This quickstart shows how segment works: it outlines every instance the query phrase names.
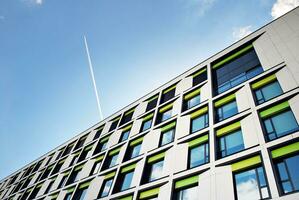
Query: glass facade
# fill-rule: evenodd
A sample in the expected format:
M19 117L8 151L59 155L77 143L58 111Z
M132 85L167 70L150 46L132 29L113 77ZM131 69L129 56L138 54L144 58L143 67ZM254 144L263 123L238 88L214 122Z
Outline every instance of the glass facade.
M174 138L175 130L173 129L171 129L167 131L161 133L161 137L160 146L162 146L170 143L173 142Z
M275 81L275 82L269 84L254 91L257 104L260 104L265 102L282 94L283 92L278 82L279 81Z
M217 108L216 111L216 121L218 122L228 118L232 116L233 116L238 113L237 104L235 100L222 106Z
M203 144L190 148L189 153L189 168L191 168L196 167L209 162L209 147L208 143L204 143L206 144Z
M174 199L177 200L198 200L198 186L192 186L194 187L190 187L177 191Z
M197 117L191 120L191 132L193 133L198 131L204 128L208 127L208 122L209 124L208 118L208 114L204 114L202 115Z
M244 149L244 145L243 138L241 130L237 130L239 131L236 131L218 138L219 145L218 146L219 150L218 155L219 158L222 158L226 156L231 155L240 151Z
M143 122L141 130L141 132L145 131L151 128L152 123L152 119L150 119L148 120Z
M109 180L104 180L103 184L102 185L101 191L99 196L100 198L108 196L112 186L113 180L114 179L107 179Z

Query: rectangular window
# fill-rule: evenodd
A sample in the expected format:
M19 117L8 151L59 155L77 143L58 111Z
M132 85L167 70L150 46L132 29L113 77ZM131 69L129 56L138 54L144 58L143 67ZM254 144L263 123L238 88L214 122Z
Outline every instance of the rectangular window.
M209 162L209 150L208 135L204 135L189 142L189 159L188 166L189 168L193 168L204 164Z
M104 126L105 125L102 126L96 130L95 136L94 136L93 140L95 140L99 138L103 130Z
M67 181L66 185L68 185L73 183L79 180L80 176L80 172L81 172L84 165L80 165L80 166L75 167L73 171L71 173Z
M292 133L298 130L298 124L296 119L290 108L289 104L287 101L276 105L261 112L260 113L260 117L262 118L266 139L269 141L273 140L278 138Z
M73 194L75 188L74 187L72 188L67 189L66 194L64 198L64 200L71 200L71 198Z
M216 94L222 93L250 79L263 72L263 68L262 68L256 53L254 49L252 44L251 44L244 47L244 46L218 60L212 64L214 81L213 80L214 90Z
M126 141L129 137L129 135L131 130L132 124L127 126L122 130L121 136L119 142L121 142Z
M169 104L159 109L159 111L157 119L157 123L160 123L169 119L172 117L172 112L173 104L171 104L173 103Z
M75 165L77 162L79 157L80 151L75 153L74 152L72 160L70 164L70 166Z
M110 127L109 132L110 132L116 129L120 118L120 116L114 119L113 120Z
M33 176L29 177L28 177L22 186L21 189L27 188L27 187L31 181L33 177Z
M240 122L236 122L232 124L231 124L216 131L218 147L217 155L218 153L218 158L222 158L231 155L240 151L244 149L244 143L241 128L241 124Z
M153 97L146 101L149 103L147 103L146 112L151 110L156 107L158 100L158 95L157 95Z
M108 196L110 192L113 182L113 179L115 175L115 172L111 172L113 173L110 173L106 175L105 176L104 180L102 184L98 198L100 198Z
M132 187L132 181L134 173L134 169L136 168L136 163L132 164L131 164L122 168L119 176L116 182L115 187L114 193L115 193L126 190Z
M223 120L233 116L237 114L238 112L237 104L236 99L236 98L235 94L230 94L232 95L229 95L216 101L214 104L216 110L216 114L215 118L216 122L219 122Z
M191 133L194 133L205 128L209 126L208 111L208 106L201 108L198 110L190 114L191 121Z
M74 200L84 200L86 199L86 195L90 182L88 182L80 184L78 188L74 194L73 198L71 199Z
M125 160L126 161L136 157L140 155L140 153L142 142L144 138L143 137L139 137L141 138L138 138L130 142L129 146L126 153Z
M32 190L33 189L29 189L28 191L27 189L21 197L20 200L26 200L27 199L29 195Z
M43 180L47 178L51 172L54 166L55 165L52 165L50 166L45 170L43 174L39 180L39 181Z
M110 136L111 135L107 136L106 136L101 139L100 140L97 145L93 154L94 155L95 155L107 149L107 144L109 140Z
M87 136L86 134L85 136L81 137L78 141L75 146L74 151L80 148L84 145L84 144L86 140Z
M201 83L206 80L207 80L207 71L205 67L204 69L200 69L200 70L196 72L192 75L193 79L193 87Z
M198 175L194 175L196 176L189 177L175 182L175 189L174 200L197 200L198 198Z
M271 154L275 168L279 185L280 193L283 195L291 193L298 192L299 190L299 174L298 170L299 160L299 142L295 142L286 146L281 147L272 151L271 150Z
M104 164L103 169L107 169L112 167L116 165L117 164L118 156L119 153L121 149L121 147L114 149L109 152L108 155L105 160Z
M282 94L283 92L276 78L275 74L268 76L267 77L252 84L251 86L254 91L256 102L258 104L264 103L265 102L269 100Z
M147 160L147 164L146 164L142 181L144 183L146 183L154 181L162 177L163 169L164 162L165 152L164 152L157 154L148 158Z
M166 125L161 128L161 132L160 145L158 146L162 146L173 142L174 141L175 131L176 122L174 122L176 121L172 122Z
M123 116L120 124L122 125L127 123L127 122L131 121L135 110L135 108L134 108L130 110L126 112L125 112Z
M68 178L69 172L69 171L65 173L64 174L64 175L61 180L58 186L58 189L63 187L65 184Z
M51 175L53 175L59 172L64 163L66 159L64 159L58 162L57 163L52 172Z
M90 146L85 147L81 154L80 155L78 159L78 162L80 162L90 157L92 153L92 150L91 152L93 145L88 145Z
M190 92L185 95L184 94L183 110L184 111L185 111L200 104L200 88L195 90L194 90Z
M70 144L65 148L65 149L62 155L62 157L68 155L72 150L74 146L74 143Z
M160 104L161 104L168 101L168 100L172 99L175 95L176 85L174 85L164 90L162 94Z
M146 131L147 130L151 128L152 124L153 117L153 113L152 113L148 115L143 118L143 120L140 132Z
M41 186L42 188L43 183L39 184L33 189L33 190L28 199L28 200L35 199L37 195L40 190Z
M32 173L36 172L40 167L42 164L44 160L40 160L35 166L32 171Z
M44 193L44 194L48 194L52 189L52 187L55 181L56 177L52 179L51 180L46 189Z
M90 176L99 172L100 171L100 167L103 159L105 157L103 155L98 157L95 159L95 162L92 169L90 173Z

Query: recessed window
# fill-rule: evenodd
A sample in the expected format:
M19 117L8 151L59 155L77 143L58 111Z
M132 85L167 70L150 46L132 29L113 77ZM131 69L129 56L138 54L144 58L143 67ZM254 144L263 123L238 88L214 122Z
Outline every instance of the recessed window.
M189 142L189 159L188 166L189 168L193 168L204 164L209 162L209 150L208 135L204 135Z
M286 135L290 134L299 129L297 121L294 115L291 110L288 102L283 102L265 110L261 112L260 113L260 117L262 118L266 139L269 141L273 140Z
M95 140L99 138L103 130L104 126L104 125L100 127L101 128L96 129L96 132L94 137L93 140Z
M196 72L192 75L193 79L193 87L201 83L206 80L207 80L207 71L205 67L204 69L200 69L200 70Z
M134 173L134 171L136 167L136 163L132 164L131 164L122 168L118 178L115 185L115 193L118 192L126 190L132 187L132 181Z
M103 169L107 169L112 167L116 165L117 164L118 156L119 153L121 149L121 147L114 149L109 152L104 163Z
M57 193L50 195L50 200L57 200L59 193L58 191Z
M162 146L170 143L174 141L175 131L176 122L174 122L176 121L172 122L166 125L161 128L161 132L160 145L158 146Z
M62 155L62 157L68 155L72 150L74 146L74 143L70 144L69 144L64 151Z
M53 175L59 172L65 161L65 159L64 159L60 161L59 161L54 168L51 174L52 175Z
M43 183L39 184L38 184L33 190L30 195L28 199L31 200L31 199L35 199L43 184Z
M132 125L129 125L123 129L121 135L119 143L120 142L126 141L129 137L129 136L131 129Z
M93 145L88 145L90 146L85 147L83 151L82 152L79 157L78 162L80 162L90 157L92 153L92 150L91 152Z
M29 177L28 177L22 186L21 189L23 189L27 187L31 181L33 177L33 176Z
M80 165L80 166L75 167L73 171L71 173L67 181L66 185L68 185L73 183L79 180L80 176L80 172L81 172L84 165Z
M213 73L214 81L213 79L214 90L216 94L222 93L250 79L263 72L263 68L262 68L256 53L254 49L252 44L250 44L240 48L233 52L228 55L226 55L222 58L219 59L213 63L212 62Z
M276 78L275 74L273 74L259 81L252 84L252 86L251 86L254 91L256 102L258 104L264 103L265 102L269 100L282 94L283 92Z
M141 120L143 120L142 123L140 132L146 131L147 130L151 128L153 119L153 113L150 114L146 116Z
M184 111L196 106L199 105L201 100L200 99L200 89L195 89L197 90L192 91L185 95L184 94L183 110Z
M163 152L150 157L147 160L147 164L146 164L143 176L143 183L146 183L154 181L162 177L163 169L164 162L165 152Z
M158 100L158 95L157 95L153 97L146 101L149 103L147 103L146 112L151 110L156 107Z
M176 85L174 85L164 90L161 97L161 102L160 102L161 104L168 101L168 100L172 99L175 95Z
M134 108L130 110L126 112L125 112L123 116L120 124L122 125L132 120L133 115L135 110L135 108Z
M26 200L28 197L31 191L30 189L27 189L21 197L20 200Z
M52 178L45 191L44 194L48 194L52 189L52 187L55 181L56 177L54 178Z
M45 164L46 167L50 162L52 159L54 154L50 154L52 155L48 156L48 159L46 163Z
M236 99L235 94L231 94L231 95L225 97L219 100L218 100L214 103L216 111L216 117L215 115L216 121L217 122L219 122L223 120L233 116L237 114L238 112Z
M194 175L196 176L189 177L175 182L175 190L174 199L177 200L197 200L198 198L198 175Z
M92 169L90 173L90 176L99 172L100 171L100 167L103 159L104 157L104 155L100 156L96 158L95 157L95 161Z
M78 141L74 149L75 150L79 149L80 148L84 145L85 141L86 141L87 135L82 137L81 137Z
M70 166L75 165L77 162L79 157L80 151L74 154L73 155L72 162L71 160Z
M265 175L264 169L261 165L261 161L260 156L256 156L239 162L232 165L233 174L237 199L269 199L270 195L268 186Z
M236 123L231 124L216 131L217 136L218 148L218 158L222 158L236 153L244 149L244 143L241 128L241 123L239 122L234 122Z
M298 170L299 160L299 142L295 142L286 146L271 151L271 155L274 162L275 170L276 172L279 185L280 193L283 195L291 193L298 192L299 190L299 174Z
M64 175L61 180L58 186L58 189L63 187L67 181L68 177L70 172L69 171L65 173L64 174Z
M126 153L125 158L126 161L136 157L140 155L140 153L142 142L144 138L143 137L139 137L141 138L138 138L134 140L129 143L129 146Z
M191 133L194 133L205 128L209 126L208 111L208 106L201 108L198 110L192 113L191 114L190 119L191 117Z
M51 172L54 166L55 165L52 165L48 167L44 172L39 181L43 180L47 178Z
M109 131L110 132L116 129L120 118L120 116L116 118L112 120L112 121Z
M173 116L172 115L173 104L171 104L173 103L169 104L159 109L159 112L157 118L157 123L160 123L169 119Z
M93 155L95 155L107 149L107 144L109 140L110 136L111 135L107 136L106 136L100 140L96 147L94 152Z
M70 188L66 190L66 194L64 198L64 200L71 200L71 198L73 194L75 187L71 187L73 188Z
M86 200L84 199L88 200L86 199L86 195L90 182L86 182L88 183L84 183L80 184L78 188L74 194L73 198L71 199L74 200Z
M100 198L108 196L110 192L113 182L113 177L115 176L115 172L111 172L113 173L110 173L106 175L105 176L104 180L102 184L98 198Z

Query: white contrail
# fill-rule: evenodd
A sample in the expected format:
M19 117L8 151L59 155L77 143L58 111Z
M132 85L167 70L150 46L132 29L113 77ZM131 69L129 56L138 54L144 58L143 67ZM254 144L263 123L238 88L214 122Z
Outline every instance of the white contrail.
M86 50L89 64L90 71L93 83L95 93L97 102L98 109L100 116L100 120L103 120L103 116L102 111L100 104L100 102L97 89L96 84L95 78L94 75L93 68L91 60L88 46L86 37L85 36L84 34L84 38L85 46Z

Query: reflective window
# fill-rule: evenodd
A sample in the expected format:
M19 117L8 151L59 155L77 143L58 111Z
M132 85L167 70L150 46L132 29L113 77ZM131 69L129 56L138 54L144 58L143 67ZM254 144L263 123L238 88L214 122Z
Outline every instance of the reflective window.
M142 126L141 131L142 132L151 128L152 123L152 119L150 119L148 120L143 122Z
M264 102L269 100L282 94L283 92L278 82L279 81L275 81L275 82L269 84L265 86L254 91L257 103L258 104L264 103Z
M269 191L265 177L264 169L262 167L258 167L258 168L251 169L249 170L234 174L235 184L236 189L237 193L237 199L240 200L251 200L266 199L270 197Z
M84 200L85 199L88 187L84 187L86 188L80 188L82 189L79 188L75 193L72 199L73 200Z
M161 133L161 137L160 146L162 146L170 143L173 142L174 138L175 129L171 129L169 130Z
M71 200L72 193L67 193L64 199L65 200Z
M154 163L151 165L150 173L149 182L152 181L153 181L161 177L162 174L164 161L162 159L161 161Z
M200 95L198 95L194 96L194 97L190 99L185 102L185 110L187 110L195 106L200 104Z
M191 120L191 132L193 133L202 129L206 127L208 127L208 114L203 114L205 115L202 115Z
M109 167L109 168L116 165L118 156L118 154L114 155L113 155L110 160Z
M131 184L134 173L134 171L127 173L123 176L121 186L121 191L128 189L131 187Z
M101 161L96 161L94 164L90 174L91 175L98 173L100 169L101 163Z
M216 109L216 121L218 122L228 118L238 113L237 104L235 100L222 106Z
M299 156L298 154L287 158L285 158L280 161L278 161L275 165L278 172L279 178L279 182L281 190L283 194L287 194L295 191L299 191L299 173L298 169L299 163Z
M120 139L120 142L127 140L129 136L130 132L130 130L123 132Z
M101 191L99 197L104 197L108 196L113 182L113 179L108 179L110 180L105 180L102 185Z
M237 130L239 131L236 131L218 138L219 142L219 150L218 154L219 158L221 158L235 153L240 151L244 149L244 145L243 138L241 130Z
M191 187L183 189L182 189L176 192L175 199L176 200L198 200L198 186L193 186L195 187Z
M191 148L190 147L189 154L189 168L191 168L199 166L208 162L209 162L209 147L208 143L207 143Z
M270 140L270 141L275 139L286 135L298 130L298 125L296 120L291 110L290 110L283 112L274 116L272 116L263 120L264 127L266 132L267 139Z
M162 113L161 114L161 122L162 122L172 117L172 109L169 110Z

